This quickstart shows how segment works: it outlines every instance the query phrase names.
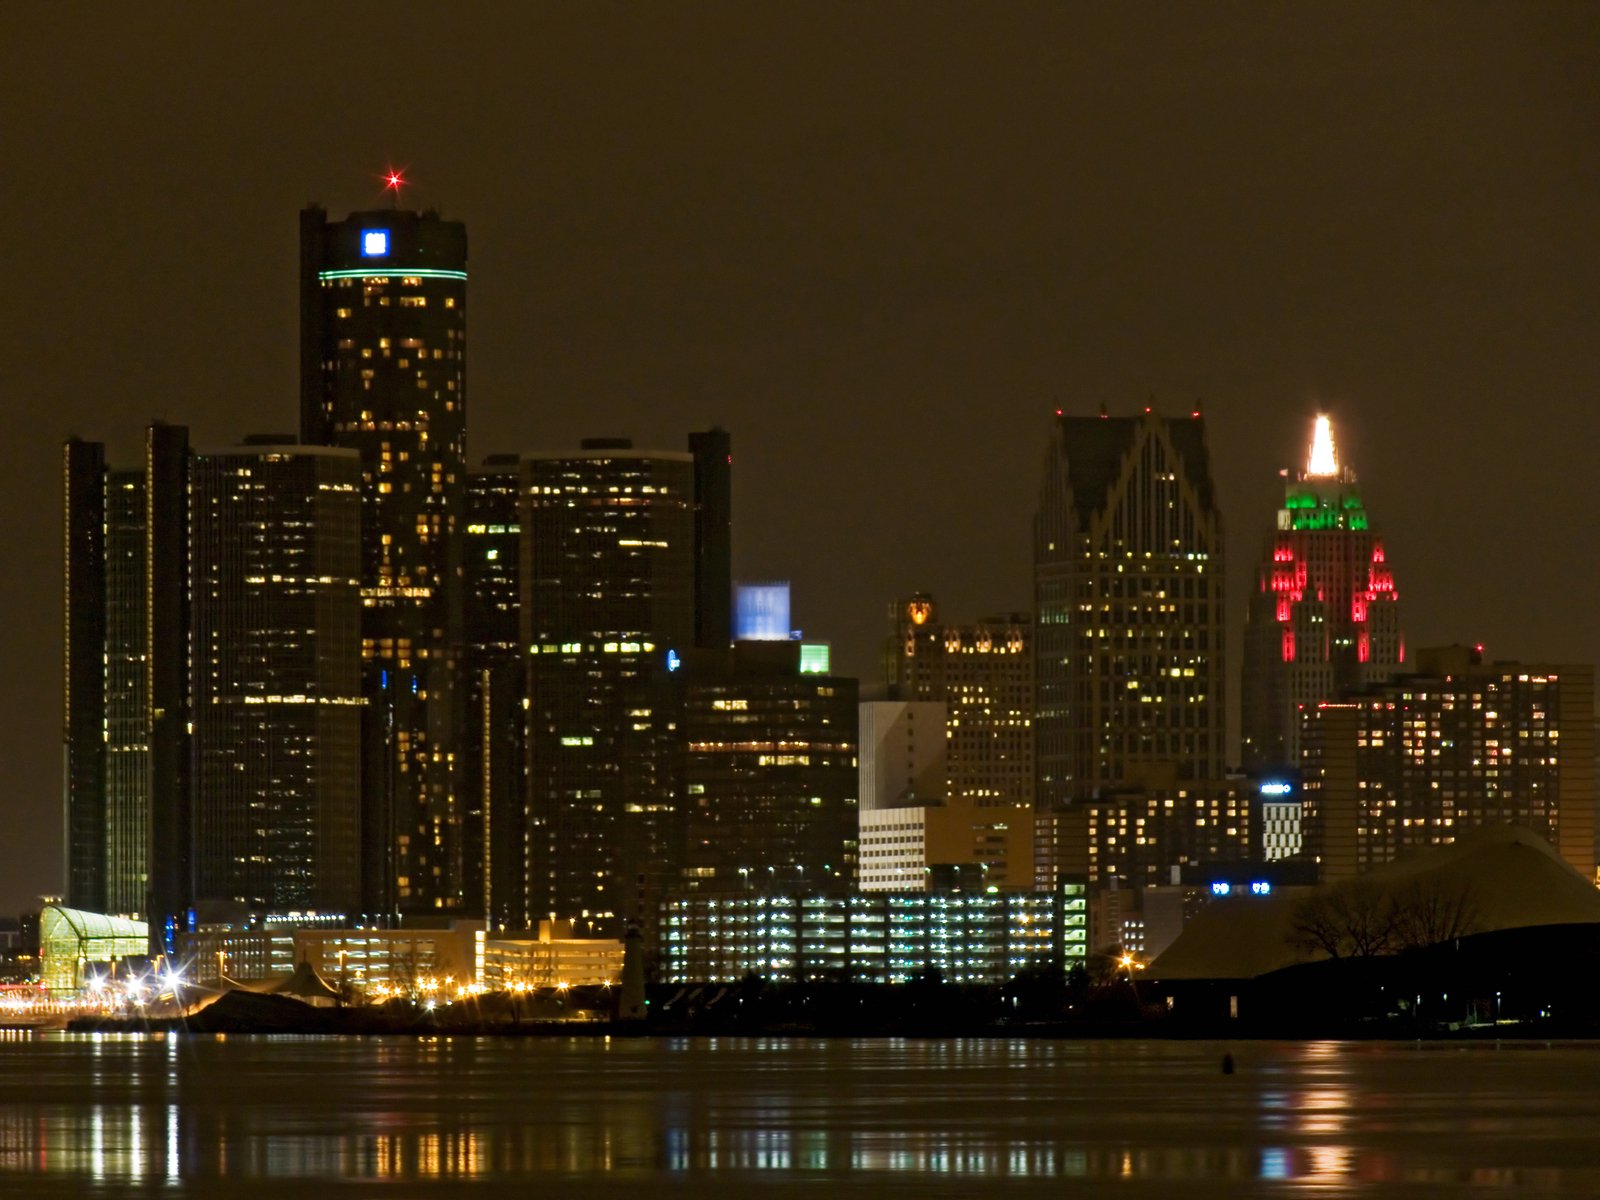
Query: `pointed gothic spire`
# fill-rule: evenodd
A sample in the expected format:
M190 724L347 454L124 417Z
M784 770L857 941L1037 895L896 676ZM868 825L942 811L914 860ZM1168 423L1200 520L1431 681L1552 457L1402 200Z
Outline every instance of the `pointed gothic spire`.
M1306 470L1306 475L1310 477L1332 477L1338 475L1338 470L1330 419L1326 414L1318 414L1315 420L1314 433Z

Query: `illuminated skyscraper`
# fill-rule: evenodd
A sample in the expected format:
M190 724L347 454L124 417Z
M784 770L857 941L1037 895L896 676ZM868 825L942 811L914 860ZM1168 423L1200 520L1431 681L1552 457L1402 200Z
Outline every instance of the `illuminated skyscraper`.
M313 206L301 213L301 440L359 451L362 471L362 690L367 699L362 760L365 907L378 911L455 911L463 908L462 807L456 778L461 720L454 649L462 639L458 531L467 476L465 455L466 229L429 213L389 210L356 213L338 223Z
M286 439L258 438L238 447L194 452L190 475L190 556L194 873L196 902L234 904L253 911L354 911L359 903L360 595L360 460L354 451L296 445Z
M1034 771L1031 624L1026 614L1004 614L962 626L942 621L932 595L918 594L890 605L884 664L890 700L862 705L859 873L863 890L921 889L939 885L941 877L980 879L985 887L1032 887L1034 880Z
M886 649L887 681L901 701L941 701L946 707L948 798L953 802L1002 807L1032 804L1034 786L1033 705L1033 665L1030 650L1031 622L1026 614L1008 613L963 625L942 622L932 596L919 594L891 606L892 629Z
M164 950L190 905L188 601L186 589L188 444L185 428L158 423L146 430L144 465L136 469L107 469L103 445L71 438L65 446L65 540L64 583L66 879L69 904L150 918L153 953Z
M1336 701L1318 703L1304 713L1304 851L1319 867L1323 881L1345 879L1428 847L1450 843L1467 829L1490 824L1522 825L1546 839L1587 880L1596 877L1594 668L1590 665L1483 662L1481 650L1456 646L1419 651L1414 670Z
M808 667L800 641L757 640L686 651L675 677L682 688L683 794L685 837L683 883L692 890L728 892L800 890L841 893L855 884L857 824L857 681Z
M1037 804L1046 811L1158 768L1173 769L1179 779L1219 779L1225 766L1223 525L1215 504L1202 417L1163 418L1148 411L1134 418L1058 417L1053 430L1034 528Z
M530 916L572 918L604 931L646 916L658 892L675 880L681 859L679 720L668 670L695 640L695 467L693 454L636 450L627 439L587 439L578 451L528 455L521 464L521 639L527 658L527 901Z
M143 470L112 469L106 476L106 644L105 648L106 724L106 911L117 914L144 913L149 880L148 839L150 813L149 724L145 662L148 613L145 601L145 483Z
M1306 468L1293 474L1285 486L1285 498L1250 597L1242 685L1243 759L1247 769L1264 770L1299 767L1301 714L1307 706L1396 676L1405 663L1398 597L1382 537L1372 528L1353 472L1337 462L1329 418L1318 415Z

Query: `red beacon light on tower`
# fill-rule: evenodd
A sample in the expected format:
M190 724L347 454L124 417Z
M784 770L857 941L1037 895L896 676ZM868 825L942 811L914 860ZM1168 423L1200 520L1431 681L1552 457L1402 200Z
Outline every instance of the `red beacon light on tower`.
M404 174L405 168L395 168L392 164L377 176L382 182L384 192L389 195L393 206L398 208L402 191L409 183Z

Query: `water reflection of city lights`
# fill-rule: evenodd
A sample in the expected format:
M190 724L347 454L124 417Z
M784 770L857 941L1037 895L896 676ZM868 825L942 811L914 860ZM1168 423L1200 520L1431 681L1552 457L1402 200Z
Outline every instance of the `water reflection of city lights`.
M1351 1147L1342 1145L1322 1145L1308 1148L1309 1168L1307 1174L1308 1182L1325 1183L1344 1179L1352 1174L1355 1160L1355 1152Z
M71 1063L76 1079L0 1096L0 1194L29 1194L29 1177L49 1174L107 1194L197 1179L423 1181L491 1178L690 1182L716 1193L719 1172L858 1189L893 1176L902 1188L939 1175L978 1195L1016 1181L1124 1180L1194 1193L1240 1194L1257 1181L1277 1194L1343 1194L1352 1188L1400 1182L1418 1187L1505 1186L1600 1195L1600 1166L1581 1176L1555 1165L1486 1168L1461 1157L1463 1139L1446 1133L1506 1107L1507 1086L1476 1092L1431 1083L1399 1105L1396 1091L1421 1069L1442 1070L1457 1056L1433 1055L1429 1064L1382 1047L1259 1047L1240 1054L1240 1070L1225 1080L1217 1072L1218 1047L1101 1044L627 1039L288 1039L0 1034L1 1067L28 1061ZM1374 1135L1374 1110L1412 1138L1402 1156L1390 1131ZM1544 1107L1544 1120L1569 1120L1565 1111ZM1501 1054L1496 1071L1518 1067ZM1577 1109L1570 1123L1588 1137Z

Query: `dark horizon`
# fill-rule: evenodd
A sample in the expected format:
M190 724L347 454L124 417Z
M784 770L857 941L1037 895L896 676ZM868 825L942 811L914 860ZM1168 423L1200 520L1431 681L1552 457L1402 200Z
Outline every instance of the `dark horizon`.
M1054 413L1204 412L1229 555L1230 705L1236 707L1245 590L1282 494L1278 470L1302 464L1314 412L1328 410L1394 563L1408 647L1483 641L1491 657L1596 662L1589 453L1600 427L1594 280L1600 276L1599 15L1588 6L1361 4L1307 10L1231 3L1194 10L1015 4L997 12L952 6L535 10L446 22L429 9L372 5L265 23L222 9L171 26L122 12L30 15L0 54L13 116L1 211L13 233L0 315L10 336L4 550L11 567L3 708L12 836L0 844L0 914L60 888L60 444L71 433L106 442L113 463L131 463L152 416L187 425L200 446L297 424L296 213L314 196L335 216L386 205L380 173L393 162L415 182L401 203L465 222L471 239L468 455L560 449L615 431L646 447L679 447L690 430L723 426L734 438L734 576L793 581L795 624L835 645L837 669L875 683L888 603L927 590L952 621L1031 607L1029 524Z

